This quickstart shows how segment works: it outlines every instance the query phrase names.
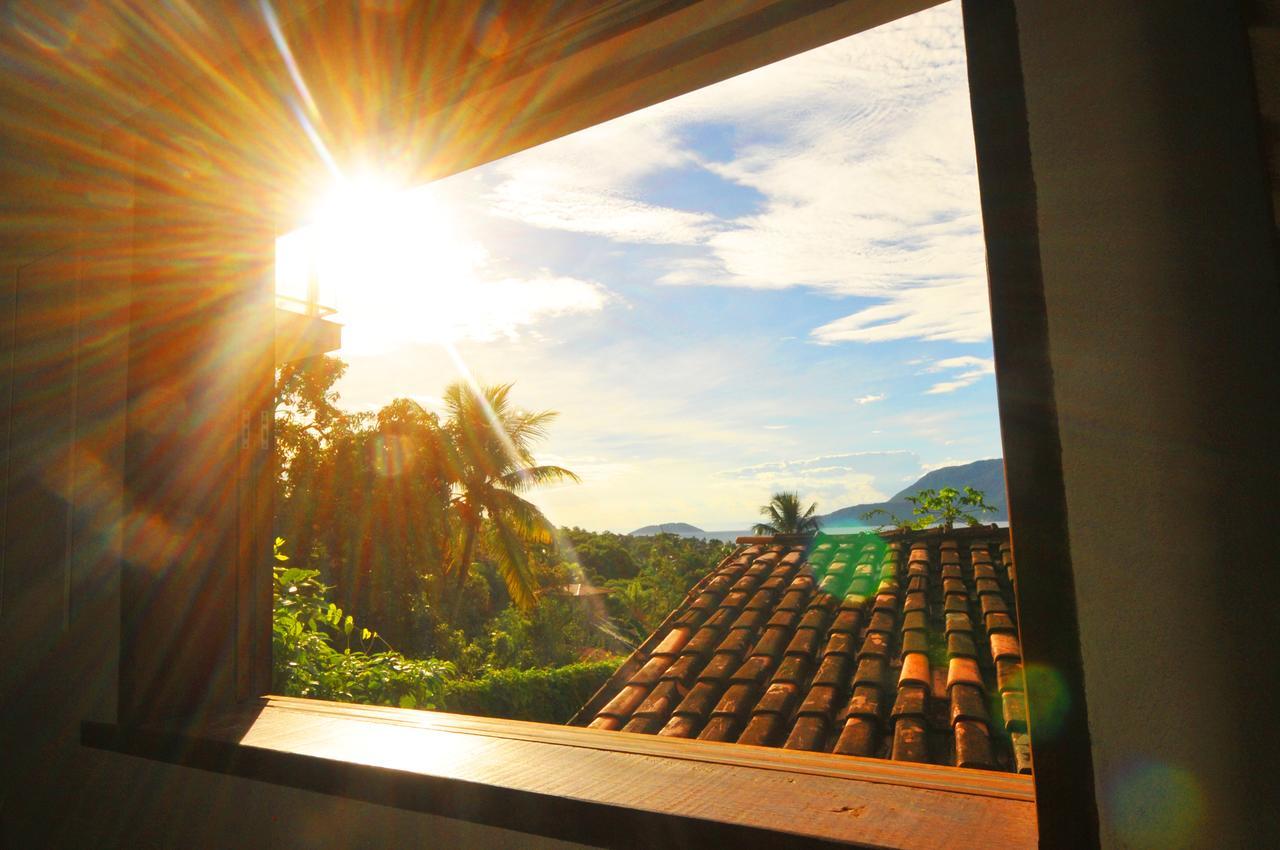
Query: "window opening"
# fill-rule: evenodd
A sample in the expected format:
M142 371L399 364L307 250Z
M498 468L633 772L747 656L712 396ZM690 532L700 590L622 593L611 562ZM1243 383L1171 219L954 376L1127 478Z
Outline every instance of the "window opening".
M423 187L396 192L371 169L338 174L306 226L278 240L277 525L274 687L281 693L1024 773L1031 769L997 417L981 226L959 7L954 1Z

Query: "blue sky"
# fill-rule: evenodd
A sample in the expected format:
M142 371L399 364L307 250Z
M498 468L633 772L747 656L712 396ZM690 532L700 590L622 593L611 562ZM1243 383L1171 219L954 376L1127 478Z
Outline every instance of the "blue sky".
M320 268L322 299L340 308L349 370L341 388L345 406L370 409L402 395L432 406L459 371L441 343L450 343L481 382L514 382L518 404L561 411L539 458L575 469L585 480L533 496L557 524L624 531L652 522L687 521L710 530L743 528L776 488L798 489L824 511L888 496L933 467L1000 455L982 241L959 9L950 3L416 190L369 210L349 199L311 249ZM282 259L281 288L298 285Z

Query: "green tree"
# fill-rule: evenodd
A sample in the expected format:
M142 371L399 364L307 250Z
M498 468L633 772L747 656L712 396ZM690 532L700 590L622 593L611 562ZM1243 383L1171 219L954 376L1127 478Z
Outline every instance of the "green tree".
M813 533L819 530L820 524L816 515L816 502L802 512L800 499L797 492L783 492L774 493L769 503L761 507L760 512L769 521L755 524L753 528L755 533L772 535Z
M554 528L537 507L519 495L538 485L579 480L575 474L559 466L536 464L532 454L532 443L546 436L546 427L557 415L554 411L528 412L513 408L510 398L511 383L474 388L459 381L449 386L443 394L448 417L444 426L453 447L452 470L455 489L451 507L456 515L459 538L448 568L455 584L454 605L455 614L478 544L493 559L515 605L528 609L534 602L537 583L530 564L530 547L554 543Z
M951 531L958 520L962 520L969 526L980 525L981 521L975 512L994 512L998 509L985 503L985 494L969 486L965 486L962 491L947 486L937 491L928 488L906 498L913 506L913 513L917 518L914 524L916 528L924 528L940 523L945 531Z
M622 536L605 532L585 540L581 544L575 543L573 549L577 561L592 580L598 582L613 579L625 579L634 577L639 567L621 539Z
M300 557L332 586L336 603L359 617L377 621L390 640L401 646L414 645L426 576L442 571L449 529L447 511L451 495L449 439L435 415L411 400L395 399L375 414L341 411L335 386L347 365L338 358L318 357L283 366L278 373L276 431L282 466L276 493L277 533L291 541Z

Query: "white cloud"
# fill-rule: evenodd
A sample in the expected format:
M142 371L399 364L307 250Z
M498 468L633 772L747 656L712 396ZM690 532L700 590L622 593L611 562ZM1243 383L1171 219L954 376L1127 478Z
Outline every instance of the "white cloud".
M990 322L985 284L953 283L910 288L887 294L880 303L814 329L812 335L818 342L827 344L839 342L877 342L917 338L958 342L982 342L990 336Z
M940 359L933 366L929 371L937 371L945 369L955 369L973 367L983 374L994 374L994 358L984 358L966 355Z
M929 372L938 372L948 370L957 370L957 374L953 375L951 379L936 383L927 390L925 394L942 394L949 393L973 384L983 377L994 374L994 358L982 358L974 356L958 356L937 361L925 371Z
M921 468L920 458L911 451L888 451L884 452L858 452L772 462L721 471L717 475L758 491L757 501L778 490L796 490L805 501L818 501L819 512L826 513L852 504L883 500L919 475Z
M878 394L870 394L859 397L854 400L860 405L864 405L877 402L884 400L887 396L883 393Z
M493 211L543 228L599 235L621 242L669 244L691 244L700 240L713 220L711 216L652 205L620 194L584 191L563 186L535 186L522 182L502 184L493 196Z
M628 243L691 244L704 240L715 217L648 203L640 199L634 185L648 175L692 162L692 154L681 147L673 124L650 120L650 114L643 112L599 125L503 160L494 166L497 182L487 198L495 214L546 229L593 234Z
M959 7L949 3L519 154L497 165L498 181L490 194L497 214L540 227L601 235L620 242L674 244L699 247L703 256L671 259L658 282L676 285L711 285L773 289L803 286L835 296L875 299L872 305L812 331L819 343L870 342L913 338L970 342L990 337L983 249ZM698 168L760 195L756 212L729 220L645 201L646 178L677 168ZM729 161L703 159L694 142L702 127L731 125L735 148Z

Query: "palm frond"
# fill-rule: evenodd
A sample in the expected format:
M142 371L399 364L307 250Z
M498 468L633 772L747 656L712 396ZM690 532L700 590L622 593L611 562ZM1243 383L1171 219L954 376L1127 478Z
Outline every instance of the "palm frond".
M580 477L575 473L562 467L551 465L525 467L508 473L498 478L498 484L502 487L517 492L522 492L534 486L569 481L575 483L580 483Z
M494 490L489 504L491 518L494 522L512 528L524 542L548 545L555 541L554 527L550 521L536 506L512 492L503 490Z
M515 529L496 518L486 525L485 548L493 559L513 601L518 607L526 609L532 606L536 600L537 583L529 562L528 551L525 542Z

